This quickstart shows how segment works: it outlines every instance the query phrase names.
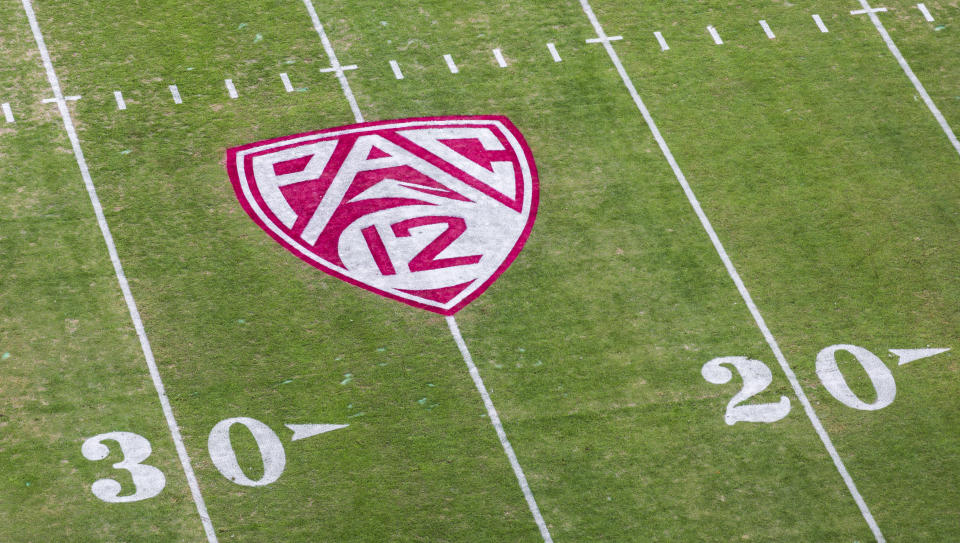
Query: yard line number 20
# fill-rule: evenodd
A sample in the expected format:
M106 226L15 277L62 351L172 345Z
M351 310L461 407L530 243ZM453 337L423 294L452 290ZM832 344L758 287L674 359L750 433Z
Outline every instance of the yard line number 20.
M854 409L869 411L879 410L891 404L896 396L896 385L892 373L877 355L862 347L846 344L839 344L825 348L818 353L816 360L816 372L827 391L836 399L845 405ZM739 422L758 422L771 423L786 417L791 408L790 399L782 395L779 402L742 405L745 401L765 390L772 381L772 373L766 364L760 361L741 356L714 358L701 367L701 375L709 382L715 384L727 384L734 375L727 366L732 367L741 377L744 386L727 404L724 420L729 426ZM876 400L867 403L853 392L839 368L836 356L841 351L849 353L858 361L870 380L876 392Z

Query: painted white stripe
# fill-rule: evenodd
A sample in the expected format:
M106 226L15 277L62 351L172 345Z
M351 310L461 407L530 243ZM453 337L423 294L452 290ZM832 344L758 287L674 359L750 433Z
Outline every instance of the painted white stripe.
M861 4L891 52L935 118L955 150L960 156L960 142L950 126L904 58L876 14L878 10L870 8L867 0L859 0Z
M666 41L661 32L655 30L654 34L659 44L662 51L666 51L670 49Z
M175 104L182 104L182 100L177 85L169 85L169 90L172 96L173 100Z
M233 82L232 83L232 79L225 79L224 82L230 98L234 99L238 98L238 94Z
M884 542L883 537L867 506L842 461L830 438L810 403L797 378L768 327L726 251L653 119L642 100L613 47L608 41L603 45L616 68L627 90L653 135L692 207L758 327L791 385L807 416L824 445L865 519L879 542ZM580 0L581 6L599 36L604 35L603 30L587 0Z
M821 33L825 33L829 32L827 28L818 14L814 14L812 17Z
M77 101L81 99L81 95L72 95L70 96L64 96L63 99L67 101ZM42 103L55 103L59 100L56 98L48 98L42 100Z
M720 45L724 44L718 33L716 29L712 26L707 25L707 29L711 36L715 44Z
M283 84L283 90L289 92L293 92L293 86L290 82L290 77L288 77L286 72L280 73L280 80Z
M393 60L390 60L389 63L396 79L399 80L404 79L404 76L397 61Z
M765 20L760 20L759 23L764 31L766 35L769 39L775 39L775 35L772 31L768 24Z
M6 123L14 123L15 121L10 104L8 103L2 103L0 106L2 109L5 119Z
M355 97L350 88L348 81L337 57L318 17L311 0L303 0L314 27L320 38L323 48L331 63L331 67L335 69L337 78L346 97L350 106L356 122L363 122L363 117L360 111Z
M144 355L153 384L160 400L160 404L206 535L209 543L215 543L217 538L174 415L157 367L143 323L120 261L116 247L88 168L71 115L62 91L30 0L21 0L39 50L49 83L57 101L57 105L87 192L93 208L119 284Z
M506 61L502 53L501 49L497 48L492 51L495 58L500 68L505 68L508 66Z
M454 317L448 315L446 319L452 335L464 359L473 380L482 398L490 419L496 431L536 523L545 542L552 543L552 539L534 498L518 460L507 438L498 414L473 362ZM336 64L336 57L325 34L310 0L304 0L316 28L326 51L332 62ZM344 93L354 111L357 122L364 122L348 85L343 84Z
M950 348L926 348L922 349L889 349L889 352L899 357L898 365L900 366L922 359L938 355L950 351Z
M612 36L601 38L593 38L585 40L587 44L588 43L599 43L605 41L612 41L623 40L622 36L618 35L616 36Z
M341 65L343 66L325 68L318 70L321 72L336 72L341 71L354 70L358 69L358 65Z
M928 22L934 22L935 20L924 3L918 3L917 6L924 18Z
M874 8L868 7L861 10L854 10L850 11L850 15L871 14L882 12L886 12L888 11L886 7Z
M540 512L539 508L514 451L507 437L497 411L467 348L454 316L447 316L446 321L476 387L480 394L487 411L488 417L493 425L502 446L505 452L542 537L545 543L552 543L552 538L548 528Z
M290 439L293 441L304 439L332 431L348 427L348 424L284 424L287 428L294 432Z
M561 62L562 60L554 43L553 42L545 44L548 49L554 62Z
M458 68L454 62L450 54L444 54L443 57L451 73L455 74L459 72Z
M116 101L118 110L126 110L126 105L121 91L118 90L113 93Z

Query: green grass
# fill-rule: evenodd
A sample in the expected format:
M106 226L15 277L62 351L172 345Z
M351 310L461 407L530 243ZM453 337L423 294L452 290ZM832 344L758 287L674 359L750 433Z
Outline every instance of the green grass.
M352 123L352 116L325 56L301 2L40 2L35 7L65 93L84 95L73 107L84 150L216 531L222 541L539 541L539 534L443 318L369 294L310 268L271 241L239 207L223 166L225 148L257 140ZM510 271L456 317L556 541L869 541L873 537L602 47L583 42L595 35L578 3L378 2L316 3L341 63L360 66L347 76L367 120L450 114L505 114L525 133L541 175L541 206L532 237ZM960 538L960 443L955 432L960 365L955 351L899 368L887 348L960 347L957 155L866 18L847 15L852 6L750 2L620 3L598 0L594 7L630 74L889 541L947 541ZM39 103L50 94L20 2L0 3L0 98L13 104L18 123L0 128L0 353L0 442L0 540L203 541L202 529L55 105ZM960 125L957 6L927 1L938 22L926 24L911 3L897 0L883 21L955 131ZM283 440L288 464L279 481L259 489L235 485L220 475L207 454L207 435L218 421L239 415L264 421ZM896 377L897 401L879 412L852 411L825 392L813 368L818 350L837 343L856 343L880 355ZM121 455L92 463L79 453L84 438L117 430L137 432L153 443L148 463L164 470L168 485L158 497L132 504L105 504L89 492L92 481L114 476L129 490L129 476L110 467ZM713 386L699 375L709 359L735 354L763 360L773 369L774 383L750 402L793 401L791 415L775 424L723 423L724 409L741 382ZM255 442L237 427L231 434L240 464L252 479L262 474ZM345 429L292 443L285 423L350 423ZM840 364L853 390L869 402L873 393L854 360ZM511 65L501 70L489 50L500 46ZM112 91L123 90L129 110L116 112ZM287 72L299 92L284 93L278 73ZM704 28L715 25L726 43L715 47ZM185 102L175 107L166 89L177 83ZM407 79L395 81L387 61L398 60ZM449 52L462 71L452 76L441 59ZM778 38L767 40L756 20L767 19ZM672 50L661 53L652 32L662 31ZM222 82L230 77L241 98L229 100ZM831 33L819 33L810 14L821 14ZM545 43L556 43L564 62L551 61Z

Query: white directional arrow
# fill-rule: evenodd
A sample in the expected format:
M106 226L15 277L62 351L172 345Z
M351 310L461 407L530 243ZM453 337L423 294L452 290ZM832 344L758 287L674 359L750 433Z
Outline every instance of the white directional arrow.
M348 424L285 424L285 426L294 432L291 441L295 441L339 429L349 426Z
M903 365L921 359L934 356L946 352L950 350L950 348L927 348L925 349L890 349L889 352L899 357L898 365Z

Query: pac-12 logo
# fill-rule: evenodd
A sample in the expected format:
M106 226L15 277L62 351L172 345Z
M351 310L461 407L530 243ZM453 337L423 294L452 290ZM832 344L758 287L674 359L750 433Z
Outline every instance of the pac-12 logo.
M256 142L227 150L227 168L239 201L252 219L286 249L322 271L373 292L438 314L453 315L482 293L514 260L531 232L538 203L539 183L531 152L517 128L504 116L458 116L405 119L351 125Z

